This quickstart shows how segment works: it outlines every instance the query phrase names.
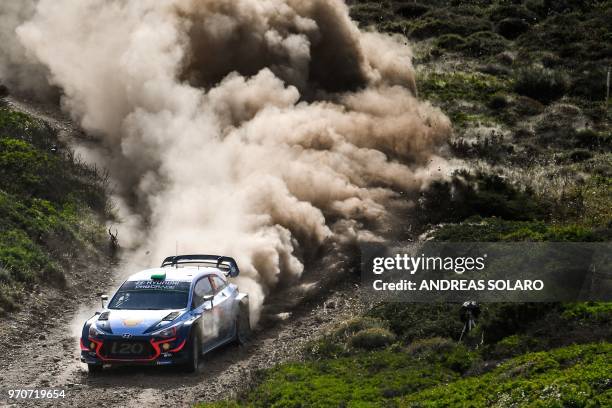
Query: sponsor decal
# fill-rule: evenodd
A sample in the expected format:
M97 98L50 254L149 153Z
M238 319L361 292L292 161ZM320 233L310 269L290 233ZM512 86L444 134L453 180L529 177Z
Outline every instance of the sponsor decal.
M133 319L123 319L122 321L124 326L129 327L134 327L143 322L143 319L135 318L131 318Z

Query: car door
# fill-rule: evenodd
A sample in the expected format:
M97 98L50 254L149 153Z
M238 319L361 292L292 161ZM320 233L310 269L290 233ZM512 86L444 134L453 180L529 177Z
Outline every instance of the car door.
M219 308L219 312L218 313L220 321L219 322L223 332L223 338L227 338L233 334L234 324L235 319L233 310L234 302L231 291L226 280L217 275L211 275L211 278L215 292L215 300Z
M207 296L215 295L209 276L204 276L197 281L194 286L192 298L192 308L196 314L201 314L200 322L199 326L202 339L202 348L203 350L212 343L218 338L219 330L218 318L215 315L215 306L214 297L212 302L203 300Z

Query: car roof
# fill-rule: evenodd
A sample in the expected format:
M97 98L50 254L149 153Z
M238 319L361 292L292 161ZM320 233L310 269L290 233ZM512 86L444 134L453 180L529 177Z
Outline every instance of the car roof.
M206 274L223 274L220 270L214 267L200 266L182 266L178 268L167 267L163 268L154 268L143 270L128 277L127 281L132 281L151 280L151 275L161 274L165 274L165 280L181 281L186 282L190 282Z

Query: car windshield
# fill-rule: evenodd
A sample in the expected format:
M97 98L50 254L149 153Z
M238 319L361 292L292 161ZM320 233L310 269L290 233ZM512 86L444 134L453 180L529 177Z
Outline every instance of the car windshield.
M108 306L109 309L148 310L177 309L182 309L186 307L188 302L190 283L178 281L161 281L152 280L148 281L128 281L124 283L114 296Z

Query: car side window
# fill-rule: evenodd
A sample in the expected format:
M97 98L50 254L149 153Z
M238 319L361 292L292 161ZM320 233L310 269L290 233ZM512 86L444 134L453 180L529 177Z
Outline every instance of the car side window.
M214 275L212 275L213 285L214 283L215 289L218 292L222 290L227 286L227 282L223 279L218 276Z
M213 290L208 276L202 278L196 283L194 287L193 300L193 305L196 307L201 305L204 301L204 296L211 295L213 294Z

